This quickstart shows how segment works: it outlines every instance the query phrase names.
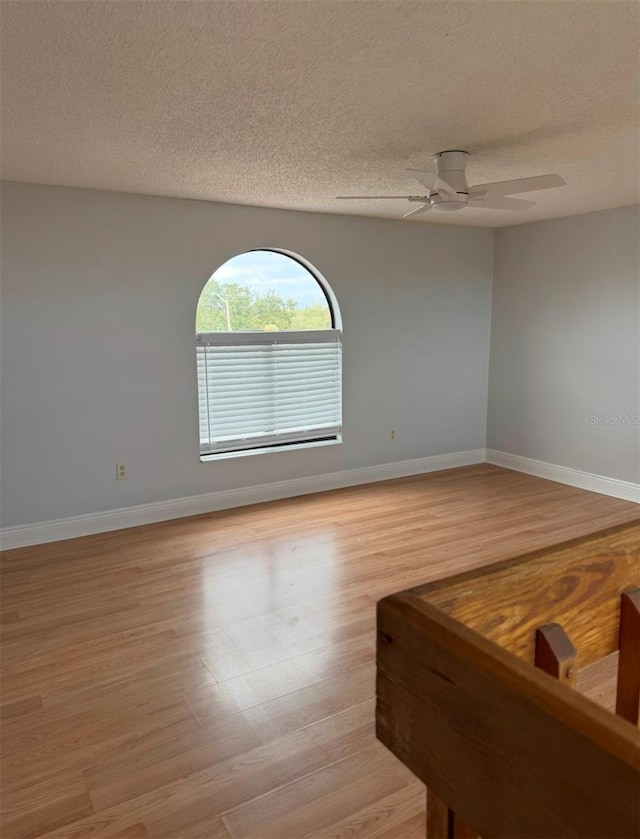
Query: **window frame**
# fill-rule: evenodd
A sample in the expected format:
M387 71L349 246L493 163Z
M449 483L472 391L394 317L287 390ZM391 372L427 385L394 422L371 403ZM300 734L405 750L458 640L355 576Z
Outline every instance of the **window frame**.
M282 451L289 451L338 444L342 443L342 417L343 413L342 396L342 323L339 305L334 293L326 279L305 259L299 255L284 249L269 247L252 248L235 256L240 256L247 253L266 252L276 253L291 259L302 267L320 287L328 307L332 326L327 329L260 331L255 330L237 331L220 331L208 333L196 333L196 354L199 347L214 346L264 346L276 344L298 344L336 341L340 348L338 393L339 397L339 430L318 438L294 439L271 442L265 442L260 445L242 447L231 443L229 448L216 451L202 451L202 438L198 429L198 435L200 454L200 462L204 463L216 460ZM215 270L203 287L196 308L196 313L202 293L215 274ZM200 386L197 380L198 406L201 398ZM218 267L221 267L236 257L230 257ZM196 370L198 374L199 366L196 362Z

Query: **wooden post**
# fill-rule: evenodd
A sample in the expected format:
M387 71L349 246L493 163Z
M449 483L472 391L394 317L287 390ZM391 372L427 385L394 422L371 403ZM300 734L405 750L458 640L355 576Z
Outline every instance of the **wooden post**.
M479 839L477 833L468 827L468 825L461 820L460 817L453 813L453 834L452 839Z
M535 655L535 666L571 687L575 686L577 674L577 653L571 641L561 625L553 622L536 629Z
M427 790L427 839L478 839L477 833L469 828L447 805L431 790Z
M640 588L626 590L621 597L618 674L616 700L616 714L636 725L640 724Z
M427 792L427 839L451 839L452 819L453 814L445 803L433 791L428 789Z

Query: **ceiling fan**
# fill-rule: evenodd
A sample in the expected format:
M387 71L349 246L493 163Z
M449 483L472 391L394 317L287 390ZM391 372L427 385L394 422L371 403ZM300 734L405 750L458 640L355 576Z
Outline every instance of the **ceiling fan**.
M500 210L524 210L534 206L536 202L507 197L516 194L562 186L567 183L557 174L550 174L499 182L481 184L468 187L465 171L469 155L466 151L450 150L437 153L434 157L436 171L432 173L412 169L406 170L428 189L427 195L397 196L336 196L341 200L402 199L421 205L403 215L403 218L424 213L432 209L442 211L457 211L467 207Z

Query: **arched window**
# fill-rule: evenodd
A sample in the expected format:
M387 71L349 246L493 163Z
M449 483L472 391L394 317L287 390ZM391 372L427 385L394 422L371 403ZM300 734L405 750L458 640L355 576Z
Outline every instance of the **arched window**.
M337 301L325 280L302 258L283 251L253 250L234 257L218 268L204 287L198 302L196 317L196 344L199 408L200 453L202 461L224 453L252 452L339 441L341 437L341 324Z

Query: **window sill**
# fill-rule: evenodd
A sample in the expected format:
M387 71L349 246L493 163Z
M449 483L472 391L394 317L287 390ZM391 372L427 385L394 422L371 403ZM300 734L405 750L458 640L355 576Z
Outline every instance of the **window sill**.
M201 455L200 460L202 463L256 455L297 451L322 447L338 445L342 444L342 435L335 439L329 440L324 440L291 444L285 444L268 447L217 453L215 454Z

